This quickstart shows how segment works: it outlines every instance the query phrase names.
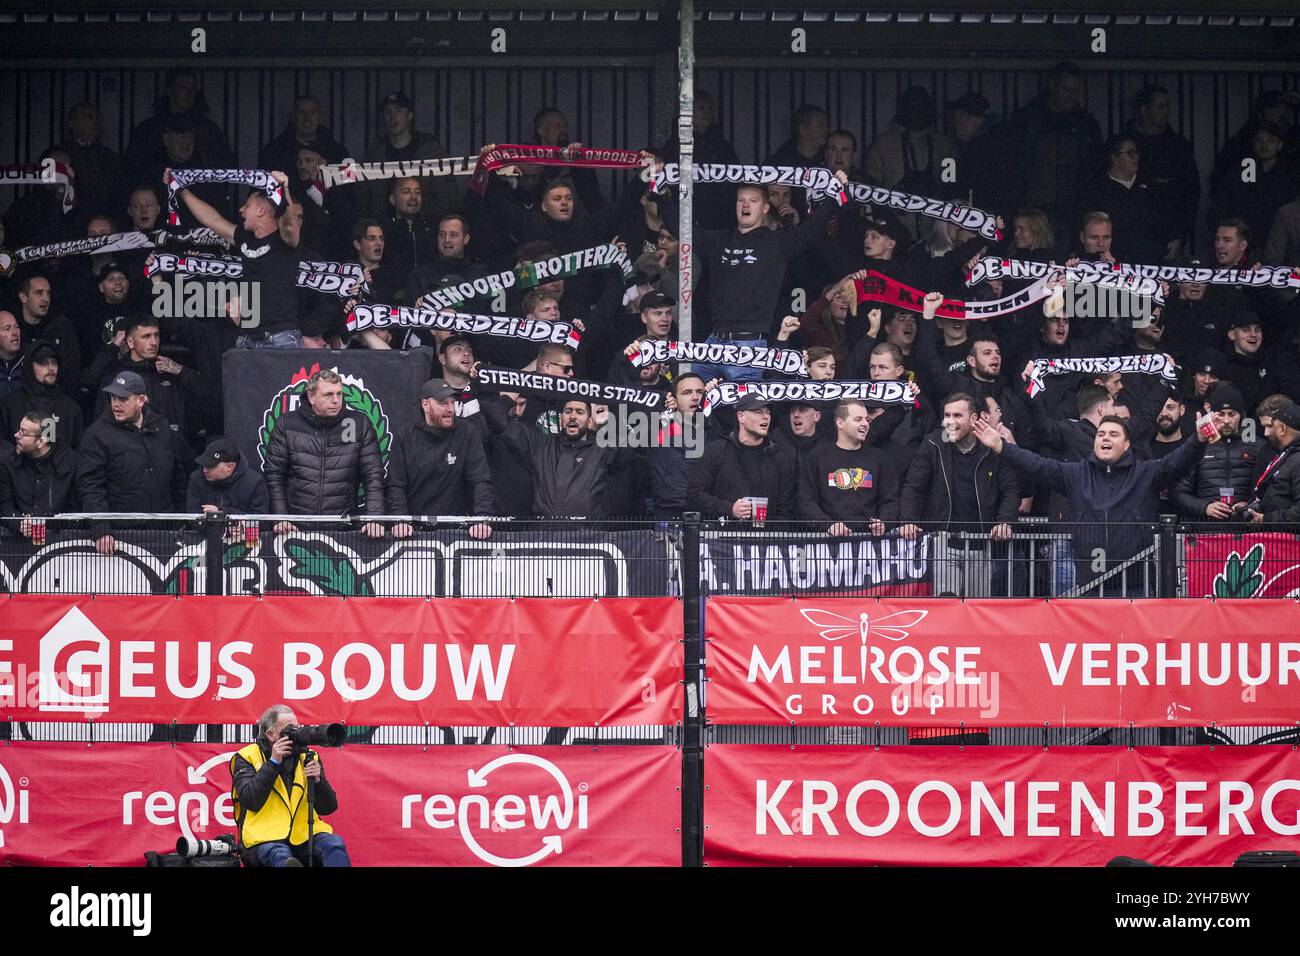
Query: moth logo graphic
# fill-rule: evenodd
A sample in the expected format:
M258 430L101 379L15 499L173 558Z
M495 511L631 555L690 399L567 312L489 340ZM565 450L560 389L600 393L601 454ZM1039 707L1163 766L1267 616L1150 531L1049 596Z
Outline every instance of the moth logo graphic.
M407 794L402 799L402 828L411 829L413 810L423 803L423 821L433 830L457 829L464 844L477 858L490 865L502 867L525 867L563 852L562 834L545 830L586 830L588 826L588 800L585 783L578 783L577 794L562 771L552 762L533 754L511 753L493 759L478 770L469 769L465 778L469 790L485 791L495 782L495 800L484 793L466 793L458 799L452 795L435 793L426 798L419 794ZM536 768L553 780L560 793L540 793L538 783L531 784L520 793L500 792L500 784L489 778L511 766ZM538 845L525 854L507 855L488 849L483 843L495 845L496 834L507 834L529 828L538 834ZM517 837L511 841L517 845L526 842ZM528 779L537 780L537 773L528 773Z
M16 786L4 766L0 763L0 848L5 847L5 832L3 828L16 820L20 824L27 824L29 820L29 794L27 789L28 779L20 776Z
M40 640L39 710L44 711L72 711L102 713L108 711L110 658L109 640L79 609L73 606Z
M857 622L836 613L820 609L800 609L801 616L819 630L818 636L831 643L853 635L860 637L858 678L865 685L868 673L869 648L868 639L872 633L893 642L905 641L911 629L920 624L929 613L924 610L910 610L891 613L881 618L873 625L867 612L860 612ZM870 695L862 694L853 701L855 713L870 713L875 704ZM833 652L838 674L842 669L842 650L838 645ZM891 671L897 673L891 656ZM883 657L883 652L876 650L877 658Z

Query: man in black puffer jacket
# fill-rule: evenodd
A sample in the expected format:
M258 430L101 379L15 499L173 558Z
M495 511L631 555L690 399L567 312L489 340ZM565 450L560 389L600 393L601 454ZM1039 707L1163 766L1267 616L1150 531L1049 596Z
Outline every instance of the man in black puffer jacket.
M360 484L364 491L364 514L381 516L384 512L384 468L379 443L372 425L364 416L344 407L342 381L337 372L323 368L308 378L304 400L293 413L282 416L271 434L264 467L272 514L347 515L358 513L357 489ZM383 537L383 528L377 523L367 523L362 529L369 537ZM276 526L277 534L294 530L292 525L284 521Z
M1255 444L1245 442L1239 432L1245 407L1240 391L1230 384L1220 383L1212 389L1205 409L1212 414L1222 436L1219 442L1205 446L1201 457L1192 470L1173 486L1170 495L1179 513L1192 520L1225 520L1235 516L1233 505L1248 503L1252 495L1253 483L1261 449ZM1224 492L1231 488L1231 498Z
M49 342L36 342L26 357L21 386L0 400L0 428L6 436L16 432L23 417L33 411L41 413L42 424L49 436L52 425L52 439L58 445L68 449L77 448L85 429L81 409L76 401L65 393L58 383L60 356L58 348Z
M164 417L149 409L145 383L135 372L123 371L103 388L111 396L110 410L87 429L80 446L77 477L82 506L88 512L116 512L171 513L184 499L188 474L183 463L190 453ZM100 554L114 553L114 540L104 525L92 527Z
M456 401L463 391L441 379L432 379L421 386L420 397L424 421L407 430L394 445L387 493L388 513L399 515L491 515L494 511L492 480L479 431L475 426L456 417ZM484 538L490 535L491 525L477 524L470 529L471 537ZM404 523L393 527L394 538L408 537L414 530Z

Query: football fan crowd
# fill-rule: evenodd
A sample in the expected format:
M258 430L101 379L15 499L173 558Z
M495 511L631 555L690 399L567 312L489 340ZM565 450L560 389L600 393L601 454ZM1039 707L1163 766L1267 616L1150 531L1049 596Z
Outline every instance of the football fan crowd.
M789 138L765 163L834 170L838 179L954 202L999 216L1003 239L988 239L948 220L774 184L700 183L694 188L694 253L682 282L677 188L653 189L637 170L618 171L612 198L592 168L521 163L490 176L481 194L455 175L400 176L322 187L322 166L438 159L443 146L414 126L415 104L400 91L382 97L382 132L372 143L343 145L321 122L322 102L300 94L287 127L255 156L236 157L189 70L169 71L155 109L118 152L102 142L92 103L70 109L65 139L42 154L68 170L74 203L61 183L28 186L7 205L0 240L9 268L0 278L0 416L14 444L0 463L0 503L10 531L32 536L39 517L72 512L269 514L343 516L679 517L688 511L743 521L804 522L824 533L917 536L922 529L977 528L989 548L1005 547L1021 514L1073 525L1076 556L1102 548L1109 567L1144 546L1136 526L1166 511L1187 520L1273 528L1300 523L1300 307L1296 283L1172 281L1157 296L1107 300L1059 295L979 321L934 309L941 296L967 304L998 301L1031 284L1026 278L967 279L980 260L1197 267L1235 277L1261 267L1300 268L1300 94L1264 92L1208 170L1198 170L1190 143L1169 125L1170 94L1157 85L1139 91L1128 124L1107 136L1082 101L1083 73L1061 63L1032 103L1002 118L977 91L938 105L924 87L904 90L888 130L845 130L815 104L795 111ZM230 349L390 350L392 363L429 348L441 372L415 395L424 421L394 437L385 462L371 421L346 405L337 360L320 353L302 401L274 430L263 462L249 461L223 431L222 355ZM428 294L610 243L624 251L629 270L592 268L463 300L456 310L570 327L566 343L391 323L356 330L353 310L368 305L417 308ZM257 292L256 322L238 301L206 314L155 306L174 276L156 269L158 254L225 256ZM620 410L586 400L490 389L478 380L484 366L660 392L647 440L632 440ZM634 361L648 341L678 342L677 307L683 286L693 294L692 341L799 353L798 372L714 362ZM761 389L732 389L733 402L716 400L726 382L903 382L907 400L767 400ZM710 96L696 94L695 163L739 164ZM132 249L28 259L16 250L137 231L153 237L173 234ZM283 190L237 192L219 179L174 189L175 171L235 169L265 169ZM299 262L334 263L360 277L350 298L300 286ZM571 147L566 114L551 107L535 114L531 143ZM906 307L857 295L865 278L885 278L929 299ZM370 537L409 537L419 522L365 523ZM679 158L675 139L642 152L650 168ZM1123 370L1093 373L1082 359L1124 358ZM1133 357L1166 357L1169 375L1147 372ZM208 232L226 248L186 246L186 237ZM110 526L95 531L102 553L115 548Z

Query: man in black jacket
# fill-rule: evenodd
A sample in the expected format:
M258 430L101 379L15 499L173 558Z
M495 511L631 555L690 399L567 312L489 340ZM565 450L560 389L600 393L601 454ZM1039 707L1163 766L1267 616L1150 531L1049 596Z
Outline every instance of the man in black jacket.
M672 394L676 408L670 419L660 426L660 442L647 450L651 494L654 502L654 517L658 520L680 519L687 505L688 480L693 461L699 457L704 439L704 416L699 412L705 393L705 383L698 374L691 372L680 376L674 384Z
M574 399L564 402L559 413L559 434L544 433L528 422L508 415L508 405L514 398L499 399L480 399L480 407L489 432L494 435L503 435L505 442L530 464L534 479L533 514L539 517L603 517L607 512L610 475L626 456L620 448L597 444L591 405L584 400Z
M183 463L187 456L181 439L172 430L166 419L149 408L145 384L138 374L125 370L103 388L110 396L110 407L107 413L88 427L80 445L77 479L82 506L87 512L173 512L184 498L188 475ZM92 529L99 553L107 555L114 553L115 539L100 525Z
M147 313L138 313L128 318L124 333L114 336L85 371L84 382L102 389L96 405L96 417L102 415L108 401L102 386L123 371L134 371L145 383L150 406L170 423L173 431L185 432L187 420L187 400L200 405L206 398L203 379L198 371L160 354L161 335L159 319Z
M766 498L768 503L767 518L774 521L794 519L798 472L794 455L788 448L769 437L771 414L768 404L756 395L744 395L736 405L737 429L725 438L712 441L690 470L687 489L687 508L709 518L725 517L746 520L754 518L753 498Z
M241 457L233 441L223 438L212 440L195 461L200 466L190 475L185 508L187 513L265 514L269 512L269 496L265 480L259 472L251 470Z
M1245 442L1239 432L1245 407L1240 392L1230 384L1222 383L1213 388L1204 410L1212 415L1221 437L1218 442L1206 445L1202 456L1193 469L1172 487L1170 494L1179 513L1189 519L1197 521L1206 519L1220 521L1234 517L1251 499L1260 450L1256 444Z
M63 315L50 315L52 293L50 281L43 275L32 275L20 282L18 296L21 305L20 324L24 346L31 347L38 341L46 341L56 346L61 358L58 380L61 387L69 394L74 394L80 385L81 359L80 343L74 324Z
M1254 481L1253 498L1245 513L1253 523L1300 525L1300 406L1293 403L1278 409L1273 416L1269 429L1268 440L1278 452Z
M836 441L821 441L801 461L797 510L799 518L825 528L833 537L866 530L879 537L898 516L898 479L889 457L882 451L865 444L871 423L866 406L856 401L842 401L835 410Z
M377 437L369 419L344 406L342 378L332 369L320 369L307 380L305 399L294 412L282 416L271 433L264 466L272 514L347 515L358 513L357 489L360 484L364 491L364 514L381 516L384 512L384 466ZM382 525L370 521L361 528L369 538L383 537ZM290 522L281 522L273 528L277 534L297 530Z
M407 430L393 446L387 494L388 513L398 515L491 515L494 510L493 488L487 460L478 429L456 418L456 402L463 392L440 378L424 383L420 391L420 403L424 421ZM491 524L477 523L468 530L472 538L485 539L491 535ZM410 524L402 523L393 527L394 538L408 538L415 530Z
M48 438L67 449L75 449L79 444L85 429L80 406L58 386L60 359L59 350L49 342L36 342L27 356L21 387L0 401L0 433L8 434L17 429L21 418L31 412L39 412L44 431Z
M44 415L37 410L21 417L14 435L15 451L0 461L0 513L9 516L49 516L77 510L75 479L77 460L76 452L60 443L50 441L43 425ZM29 521L23 520L18 530L24 537L31 537L33 528Z
M942 531L986 533L993 543L1009 541L1020 498L1014 469L980 446L973 433L974 422L982 410L971 395L957 392L944 399L942 429L925 439L912 460L901 493L900 519L908 523L899 530L902 537L911 540L923 532L913 521L943 523ZM1006 593L1006 567L1005 546L993 545L994 562L984 558L990 543L969 537L949 538L942 545L946 552L935 555L936 576L935 592L972 596Z

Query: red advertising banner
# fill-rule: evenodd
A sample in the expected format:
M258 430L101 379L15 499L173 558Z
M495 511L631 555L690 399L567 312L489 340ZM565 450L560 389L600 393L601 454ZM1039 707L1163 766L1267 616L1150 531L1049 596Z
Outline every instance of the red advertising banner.
M728 724L867 724L956 727L1051 725L1274 725L1300 722L1300 616L1290 602L1151 600L974 600L837 598L795 599L726 597L710 599L706 617L707 709L710 722Z
M1300 755L1288 748L1054 748L1050 751L1018 748L952 747L861 748L718 745L707 749L704 762L705 863L709 865L794 865L1099 866L1117 856L1130 856L1163 866L1228 866L1243 852L1265 849L1300 850Z
M1187 595L1195 597L1236 598L1275 598L1300 597L1300 536L1278 533L1255 533L1238 535L1186 535L1184 543Z
M339 796L339 810L325 819L345 842L353 865L442 866L676 866L681 864L680 808L681 757L676 748L643 746L601 748L545 747L514 749L486 746L414 747L374 745L322 751L326 776ZM0 748L0 865L143 866L145 851L172 851L180 835L209 839L235 833L228 762L237 745L73 744L25 743Z
M24 595L0 598L0 719L225 723L252 719L273 702L287 702L304 723L582 726L614 724L669 724L681 720L682 620L679 603L667 598L473 600L460 599L187 597L167 601L148 596L71 597Z

